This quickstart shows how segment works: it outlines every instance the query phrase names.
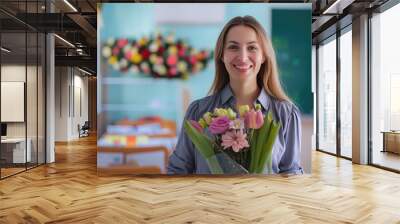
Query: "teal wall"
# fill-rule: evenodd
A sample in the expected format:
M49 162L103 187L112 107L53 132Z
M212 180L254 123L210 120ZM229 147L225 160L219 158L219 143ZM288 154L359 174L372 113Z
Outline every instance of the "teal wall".
M143 4L121 3L106 3L102 5L101 11L102 17L102 21L103 25L100 31L100 41L104 41L111 37L116 38L141 36L150 34L153 30L155 26L155 21L153 16L149 16L154 10L154 4Z

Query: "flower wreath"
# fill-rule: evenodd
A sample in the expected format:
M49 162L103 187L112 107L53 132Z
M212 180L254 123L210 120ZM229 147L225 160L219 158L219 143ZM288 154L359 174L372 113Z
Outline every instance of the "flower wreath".
M139 72L158 78L180 78L187 79L189 75L194 74L204 69L209 61L212 57L212 52L208 50L198 50L190 46L182 39L175 40L173 35L169 35L164 38L160 33L154 37L143 37L137 40L133 39L119 38L121 39L110 39L102 46L102 55L114 69L118 70L125 73L129 71L136 74Z

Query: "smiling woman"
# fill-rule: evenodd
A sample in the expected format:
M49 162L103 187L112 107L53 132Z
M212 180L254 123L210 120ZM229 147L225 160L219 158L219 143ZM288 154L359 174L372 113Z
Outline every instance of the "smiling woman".
M203 115L213 111L217 108L230 108L237 112L240 106L246 106L250 109L261 110L263 114L271 113L273 119L281 125L272 150L272 173L292 173L296 174L304 172L300 166L301 125L300 118L300 112L283 91L279 80L275 55L272 45L264 30L258 21L250 16L232 18L225 26L218 37L215 49L215 59L216 72L214 81L210 90L211 95L193 102L189 107L186 113L185 120L201 121ZM208 162L196 148L186 133L181 131L176 148L169 160L168 172L172 174L184 174L191 173L206 174L210 173Z

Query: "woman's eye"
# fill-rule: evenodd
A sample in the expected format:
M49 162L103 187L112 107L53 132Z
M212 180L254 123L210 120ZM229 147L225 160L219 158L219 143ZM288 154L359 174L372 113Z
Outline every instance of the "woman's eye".
M228 46L228 49L235 49L239 48L235 45L232 45Z
M258 48L255 46L250 46L249 45L248 50L253 51L257 50Z

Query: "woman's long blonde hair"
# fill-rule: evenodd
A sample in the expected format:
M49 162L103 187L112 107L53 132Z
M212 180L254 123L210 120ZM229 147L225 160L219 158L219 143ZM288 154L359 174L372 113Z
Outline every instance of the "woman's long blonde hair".
M260 67L259 73L257 75L257 84L259 88L264 88L267 93L278 100L285 100L290 102L289 98L284 91L279 80L275 53L271 41L267 37L265 30L263 28L255 18L251 16L245 16L243 17L239 16L233 18L225 25L218 38L215 49L215 55L214 57L216 74L212 85L209 91L209 94L214 94L222 90L229 82L229 75L222 60L225 41L228 32L233 26L242 25L252 28L256 33L261 43L261 47L263 50L265 61Z

